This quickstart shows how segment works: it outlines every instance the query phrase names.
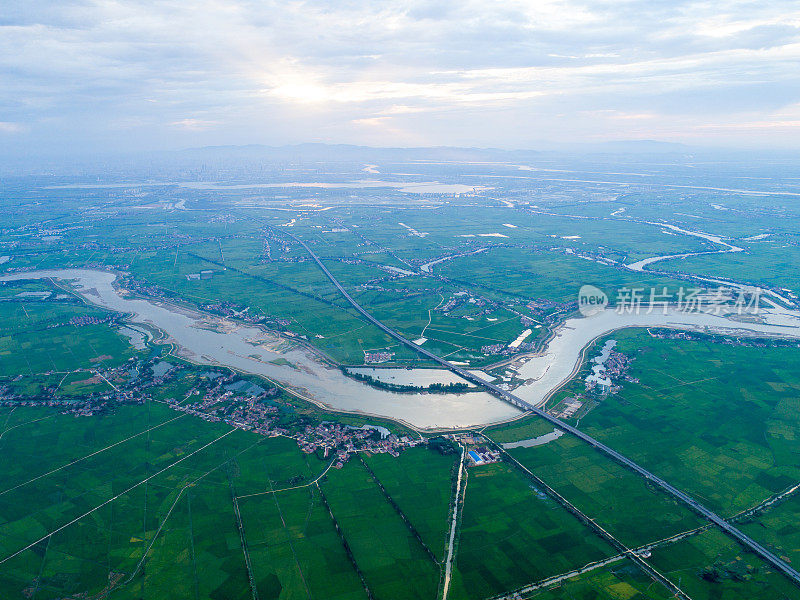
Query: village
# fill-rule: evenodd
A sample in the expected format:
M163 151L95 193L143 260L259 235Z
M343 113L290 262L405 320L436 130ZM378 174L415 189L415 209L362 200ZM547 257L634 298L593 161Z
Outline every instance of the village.
M631 376L628 372L632 362L631 358L625 354L615 350L616 340L607 340L602 348L600 354L589 361L591 372L584 379L585 393L570 395L550 409L550 414L560 419L566 419L577 418L587 413L596 403L609 394L615 394L621 390L620 380L636 383L640 380Z
M173 408L211 422L224 422L230 426L270 437L282 436L296 440L299 448L307 454L315 453L323 459L333 459L333 468L340 468L357 452L382 453L398 456L401 450L424 443L422 438L412 439L406 436L397 437L384 427L367 425L356 427L333 422L315 422L309 417L286 413L285 407L276 400L280 391L274 387L264 388L241 379L235 374L224 374L213 371L200 374L204 381L213 381L212 386L205 390L201 398L193 403L184 403L177 399L169 402ZM189 393L191 397L202 393L199 386Z
M15 393L12 385L0 385L0 406L47 406L61 409L61 413L81 417L89 417L110 412L117 406L125 404L143 404L147 401L165 402L174 410L211 422L221 422L233 427L268 437L283 437L294 439L303 452L331 460L333 468L342 468L349 459L360 452L376 454L386 453L396 457L404 449L427 443L423 437L397 436L384 427L373 425L353 426L330 421L320 422L306 415L295 413L292 406L280 401L281 391L276 387L259 385L241 377L234 372L212 369L203 371L193 377L193 386L182 396L168 396L163 399L153 398L149 389L157 390L182 373L186 375L196 368L167 362L158 358L145 361L132 360L122 366L88 371L79 383L113 388L113 391L93 392L75 395L58 395L58 387L45 388L42 393L32 396Z

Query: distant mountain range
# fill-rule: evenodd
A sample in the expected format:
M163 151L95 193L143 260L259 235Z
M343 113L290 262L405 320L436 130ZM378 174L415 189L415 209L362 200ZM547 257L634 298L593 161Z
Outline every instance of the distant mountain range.
M282 168L292 164L326 163L345 163L378 164L420 161L464 163L475 162L493 162L550 166L605 164L617 164L651 162L679 165L705 160L724 161L751 164L755 159L797 164L797 155L787 151L757 152L729 149L706 148L653 140L628 140L577 144L538 143L538 149L508 149L440 146L432 147L374 147L344 144L307 143L277 146L256 144L195 147L178 150L119 153L106 152L100 153L78 152L37 156L0 149L0 177L24 175L141 178L188 178L193 180L221 177L241 177L268 171L273 167Z
M527 149L507 150L495 148L469 148L444 146L403 148L397 147L376 147L342 144L306 143L294 145L272 146L255 144L236 146L210 146L184 149L170 153L185 158L208 159L258 159L262 160L311 161L319 160L340 162L379 160L434 160L462 162L487 160L496 161L516 161L541 157L546 154L603 154L607 155L678 154L689 154L697 150L683 144L646 140L636 140L577 145L551 145L545 150L535 150Z

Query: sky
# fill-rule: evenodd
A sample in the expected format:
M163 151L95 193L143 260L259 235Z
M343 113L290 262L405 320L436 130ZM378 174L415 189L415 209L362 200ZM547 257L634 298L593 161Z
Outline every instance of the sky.
M551 143L584 143L646 139L729 148L800 148L800 5L797 1L547 0L333 1L39 0L5 3L0 13L0 147L28 153L175 149L195 146L241 144L348 143L378 146L469 146L535 149Z

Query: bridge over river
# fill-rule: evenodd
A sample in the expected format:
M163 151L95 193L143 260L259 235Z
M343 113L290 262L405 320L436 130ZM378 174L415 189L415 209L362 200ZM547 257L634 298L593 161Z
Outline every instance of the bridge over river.
M576 428L564 422L538 407L495 385L486 381L419 346L375 318L355 301L325 266L319 258L303 240L288 232L281 231L302 246L348 302L370 322L395 339L422 355L455 373L466 380L484 388L502 400L524 411L528 411L548 421L561 430L580 439L629 469L642 476L717 526L743 546L759 556L776 569L792 580L795 584L800 585L800 573L782 559L688 495L617 451Z

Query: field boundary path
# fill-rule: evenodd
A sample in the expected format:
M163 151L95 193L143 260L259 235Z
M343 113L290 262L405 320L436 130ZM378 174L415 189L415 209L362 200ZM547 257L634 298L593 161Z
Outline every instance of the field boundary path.
M691 600L690 596L663 574L643 559L638 552L628 547L620 541L593 519L589 517L511 455L499 444L487 437L491 444L516 468L532 481L548 495L591 530L599 537L607 542L621 554L615 556L627 557L633 562L646 574L656 582L660 583L676 597L685 600ZM612 556L605 560L616 558Z
M191 457L231 434L240 430L233 428L227 432L212 440L199 448L177 460L142 480L136 483L103 502L55 529L51 530L44 536L9 555L6 556L0 560L0 565L12 559L70 526L103 507L113 502L126 494L186 460Z
M580 430L560 420L549 413L455 365L443 358L417 345L373 316L354 300L306 243L291 233L275 228L301 245L344 297L367 320L398 341L470 382L482 387L500 399L524 411L533 413L549 422L559 429L576 437L657 486L715 525L746 548L757 555L800 587L800 573L778 556L684 492L678 489L632 460Z
M465 447L459 444L460 450L453 503L452 514L449 533L447 539L446 555L444 561L445 568L443 574L441 589L441 600L447 600L451 581L455 550L456 539L458 534L459 524L463 508L467 482L464 465L465 461Z

